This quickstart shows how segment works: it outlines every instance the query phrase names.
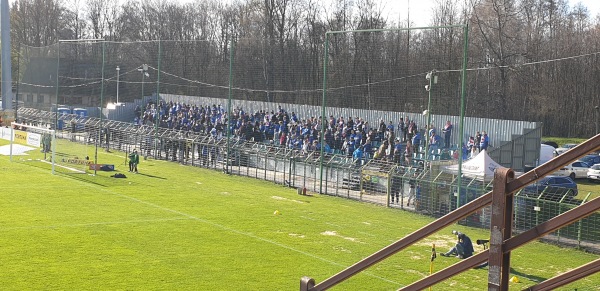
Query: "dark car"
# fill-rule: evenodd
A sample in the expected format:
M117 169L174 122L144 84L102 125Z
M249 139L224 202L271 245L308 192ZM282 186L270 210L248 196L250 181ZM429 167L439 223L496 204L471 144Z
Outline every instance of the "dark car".
M547 176L526 187L522 190L521 195L548 200L559 201L566 195L567 195L563 201L568 201L578 195L577 185L570 177L552 176Z
M586 163L591 166L592 165L599 164L600 162L600 155L586 155L578 160L578 161L582 161Z

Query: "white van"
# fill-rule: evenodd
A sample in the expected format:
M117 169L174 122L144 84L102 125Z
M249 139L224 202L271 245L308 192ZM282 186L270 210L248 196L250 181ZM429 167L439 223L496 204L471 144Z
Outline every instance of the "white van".
M540 150L540 154L537 166L541 165L547 162L557 156L555 148L549 145L543 144L541 144Z

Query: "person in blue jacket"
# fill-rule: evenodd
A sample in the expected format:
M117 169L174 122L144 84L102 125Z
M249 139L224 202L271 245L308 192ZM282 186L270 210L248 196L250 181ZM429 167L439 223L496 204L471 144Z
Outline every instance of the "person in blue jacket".
M487 149L489 145L489 137L485 131L483 131L480 143L480 151L487 150Z
M363 151L363 147L362 145L358 147L354 150L353 155L353 159L354 159L357 166L361 166L362 165Z

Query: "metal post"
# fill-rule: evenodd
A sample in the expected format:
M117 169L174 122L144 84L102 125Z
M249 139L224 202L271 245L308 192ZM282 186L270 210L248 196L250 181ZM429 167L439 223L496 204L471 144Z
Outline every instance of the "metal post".
M323 170L324 150L326 122L326 107L327 85L327 65L329 61L328 59L329 43L329 38L330 32L326 32L325 35L324 61L323 66L323 86L322 109L321 131L320 144L320 151L319 164L320 170L319 189L319 193L322 194L323 180Z
M101 77L101 85L100 104L100 108L99 117L100 121L99 124L99 128L103 128L102 122L103 112L102 113L103 106L104 84L104 80L105 58L105 43L106 42L102 41L102 56ZM98 142L97 142L99 139L101 134L101 130L98 130L97 133L95 145L95 154L94 163L97 165L98 163ZM95 166L94 169L94 175L98 174L97 173L97 166Z
M119 80L120 72L120 68L118 65L116 68L117 75L117 79L116 94L116 105L119 105Z
M426 90L428 93L428 102L426 115L427 115L426 121L427 120L425 128L425 163L428 161L429 157L429 143L430 145L429 138L430 140L429 131L431 123L431 104L432 86L434 82L434 78L435 70L431 70L427 75L426 78L429 82L430 83L426 86Z
M232 82L233 55L234 57L233 50L234 47L233 42L233 38L230 43L230 51L229 74L228 98L228 104L227 115L228 113L227 121L225 125L227 136L226 134L227 139L227 143L226 156L225 154L226 161L224 164L225 168L224 172L228 174L230 173L229 167L230 167L229 163L231 162L231 156L230 158L231 150L230 141L231 137L230 126L231 122L232 92L232 88L233 80Z
M600 106L595 106L595 117L596 115L595 122L595 134L598 134L599 132L599 126Z
M464 37L463 60L462 72L461 93L460 121L459 126L459 139L460 143L459 147L458 176L457 180L458 186L458 197L460 198L461 189L462 185L462 166L464 157L463 156L463 150L462 150L464 134L464 123L465 107L466 85L467 58L468 56L468 24L465 24L463 31ZM457 208L461 207L460 206L460 200L457 200Z
M143 63L142 68L138 68L137 70L141 72L142 76L141 90L142 96L141 94L142 101L144 98L144 87L145 77L149 77L148 70L148 65ZM118 99L118 94L117 95L117 101ZM118 92L118 90L116 91Z
M492 194L492 206L489 257L488 290L499 291L508 290L508 278L510 270L510 252L504 253L504 242L512 236L512 193L506 193L507 189L507 183L514 178L514 173L513 169L503 168L501 169L496 169L494 180L494 186Z
M141 96L143 101L144 95L144 81L145 73L142 73L142 78L141 89L142 94Z
M1 12L0 20L1 24L0 25L1 29L0 34L1 42L2 84L2 96L3 98L2 109L12 110L12 78L11 49L10 26L10 14L8 0L1 0L0 8Z
M15 121L18 122L18 104L19 100L18 98L20 82L20 61L21 49L21 45L19 42L19 45L17 57L17 69L16 74L17 74L16 78L17 84L16 82L15 98L16 102L15 103Z
M157 66L158 70L157 69L156 94L156 99L155 103L157 114L154 127L155 127L154 141L155 151L158 147L158 129L160 117L159 101L160 95L160 84L161 64L162 60L161 59L162 55L162 51L161 40L159 40L158 43L158 62Z
M58 131L58 114L59 116L58 110L59 104L58 106L59 92L59 77L58 79L60 64L60 48L61 40L59 40L57 46L57 57L56 78L56 83L55 96L56 100L55 105L56 103L55 114L55 118L54 129Z

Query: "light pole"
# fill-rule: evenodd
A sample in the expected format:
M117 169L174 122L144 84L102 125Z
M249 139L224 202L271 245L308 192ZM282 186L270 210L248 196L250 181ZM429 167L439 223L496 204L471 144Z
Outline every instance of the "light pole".
M119 80L120 72L120 68L118 65L116 68L117 76L116 99L116 105L120 105L119 102Z
M437 84L437 79L436 70L434 69L427 73L426 78L429 82L429 84L425 86L425 88L428 93L428 104L426 112L427 118L426 117L427 120L425 128L425 160L428 160L429 156L429 141L430 137L429 134L429 130L431 123L431 102L432 90L433 84Z
M137 69L142 75L142 82L141 86L142 96L142 100L144 97L144 77L149 77L148 70L148 66L147 64L143 64L142 67Z

